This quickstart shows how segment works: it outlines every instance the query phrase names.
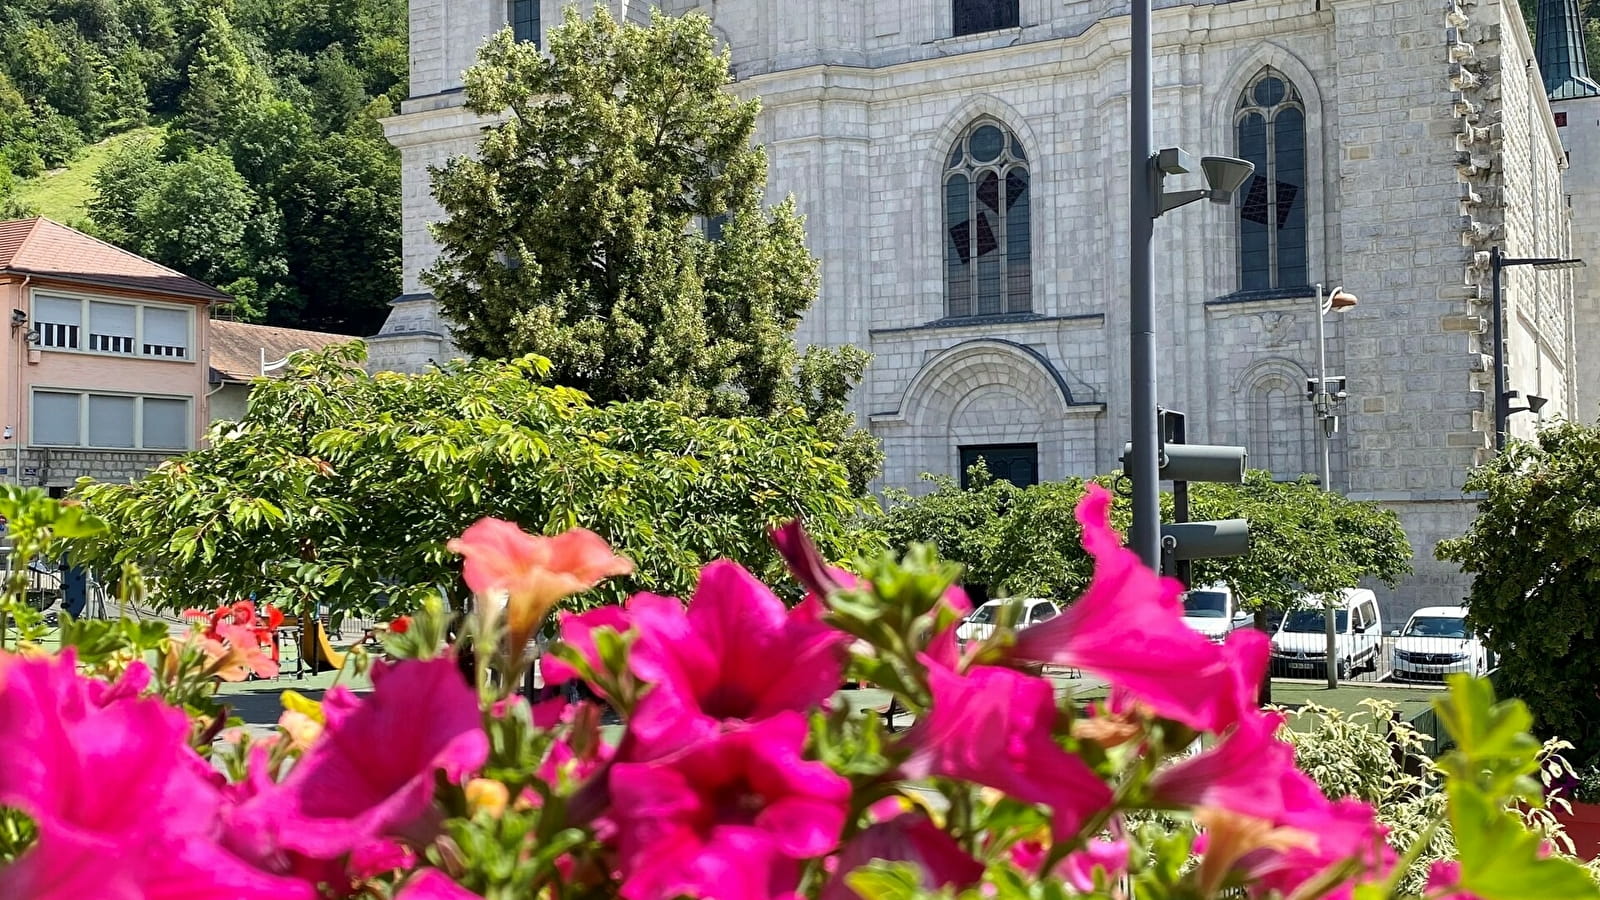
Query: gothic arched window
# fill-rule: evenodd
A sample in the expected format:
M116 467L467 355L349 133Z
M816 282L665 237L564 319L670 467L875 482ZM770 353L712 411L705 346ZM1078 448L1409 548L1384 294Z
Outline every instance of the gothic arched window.
M967 128L950 149L944 180L944 208L946 315L954 318L1031 312L1032 304L1029 174L1025 152L1015 136L993 119L979 119Z
M1239 195L1239 290L1254 291L1304 287L1308 283L1307 236L1307 180L1305 107L1296 89L1281 73L1269 68L1259 73L1244 90L1236 107L1235 122L1238 157L1254 162L1256 171Z

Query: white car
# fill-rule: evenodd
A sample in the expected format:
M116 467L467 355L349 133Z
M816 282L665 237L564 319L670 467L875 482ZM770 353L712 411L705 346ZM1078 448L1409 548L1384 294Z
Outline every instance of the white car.
M1231 631L1251 624L1253 616L1240 610L1232 592L1226 585L1217 584L1191 590L1183 595L1183 620L1184 624L1215 642L1222 642Z
M1489 653L1478 636L1472 632L1466 621L1467 611L1464 607L1429 607L1415 611L1395 643L1393 669L1396 678L1414 680L1440 678L1451 673L1485 674L1490 670Z
M1021 600L995 599L985 603L972 612L957 628L956 634L958 643L963 645L970 641L980 641L988 639L992 635L999 618L1002 607L1011 602L1021 603L1022 607L1014 626L1018 631L1055 617L1061 611L1052 601L1045 599L1025 599Z
M1340 601L1335 608L1335 635L1336 670L1340 679L1347 679L1359 668L1370 668L1376 671L1380 661L1382 626L1375 595L1371 590L1348 588L1340 591ZM1274 674L1307 677L1326 672L1326 610L1316 598L1305 598L1299 607L1289 612L1271 641L1271 654Z

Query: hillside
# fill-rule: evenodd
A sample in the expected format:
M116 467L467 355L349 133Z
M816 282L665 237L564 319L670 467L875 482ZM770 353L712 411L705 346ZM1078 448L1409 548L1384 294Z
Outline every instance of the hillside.
M77 223L89 217L87 204L94 192L92 178L113 154L131 141L140 139L165 140L166 126L142 126L106 138L85 148L65 166L19 182L14 196L23 205L34 209L38 214L66 224Z

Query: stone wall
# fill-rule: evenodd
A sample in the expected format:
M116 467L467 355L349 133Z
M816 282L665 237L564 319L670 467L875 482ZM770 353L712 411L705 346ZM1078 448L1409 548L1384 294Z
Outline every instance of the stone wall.
M25 448L21 451L22 485L52 487L72 487L81 476L104 482L126 483L137 479L176 454ZM6 470L4 476L7 480L16 481L17 457L14 447L0 451L0 466Z
M1551 106L1556 113L1566 118L1559 130L1571 165L1565 175L1566 203L1572 214L1571 255L1587 260L1587 266L1573 273L1575 284L1574 332L1576 345L1577 383L1571 415L1574 420L1593 424L1600 415L1600 97L1553 102Z

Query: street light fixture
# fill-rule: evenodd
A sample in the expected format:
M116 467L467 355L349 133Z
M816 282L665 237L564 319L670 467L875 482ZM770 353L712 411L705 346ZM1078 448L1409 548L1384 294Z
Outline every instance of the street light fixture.
M1153 152L1150 123L1152 107L1150 29L1150 0L1133 0L1131 29L1130 96L1131 109L1130 138L1132 162L1130 196L1130 402L1131 445L1126 468L1133 482L1131 545L1147 568L1158 569L1161 561L1159 486L1157 383L1155 363L1152 241L1154 220L1170 210L1205 198L1219 204L1229 203L1254 170L1253 162L1225 157L1203 157L1198 164L1207 179L1207 189L1168 193L1163 190L1166 176L1193 172L1197 167L1193 156L1178 147Z
M1547 401L1543 398L1529 397L1529 406L1515 409L1510 408L1510 402L1517 394L1508 390L1506 380L1508 362L1505 344L1504 305L1502 294L1502 271L1508 267L1529 266L1539 270L1555 270L1580 268L1586 265L1584 260L1575 258L1541 257L1517 258L1506 257L1499 246L1494 246L1490 253L1492 276L1492 332L1494 375L1494 422L1496 451L1504 448L1508 417L1514 412L1539 412Z
M1316 326L1317 354L1317 379L1308 381L1307 397L1311 402L1320 425L1317 429L1320 453L1320 478L1323 491L1331 491L1330 441L1338 426L1337 410L1346 397L1342 376L1329 376L1327 372L1325 322L1328 312L1342 312L1359 304L1359 299L1339 286L1324 298L1323 283L1316 284L1317 313ZM1337 658L1337 645L1334 608L1330 603L1325 610L1325 671L1328 687L1338 687ZM1330 391L1330 386L1337 386L1337 390Z

